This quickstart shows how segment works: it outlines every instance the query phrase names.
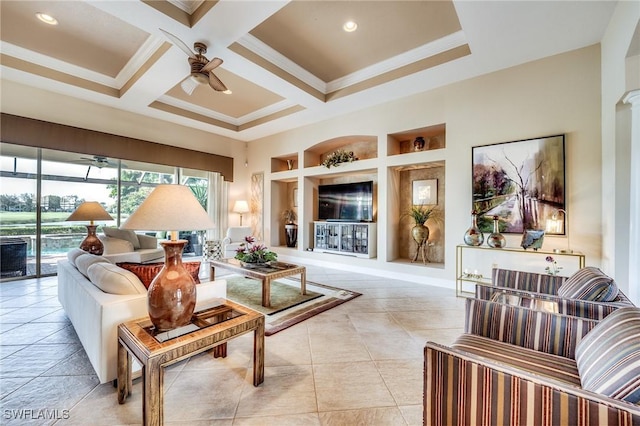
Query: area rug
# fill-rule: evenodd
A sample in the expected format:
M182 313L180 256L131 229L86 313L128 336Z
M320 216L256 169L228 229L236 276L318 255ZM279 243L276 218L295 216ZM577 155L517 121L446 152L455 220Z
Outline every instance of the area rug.
M271 308L266 308L261 305L261 282L256 280L236 275L230 275L223 277L227 282L227 298L233 301L265 314L265 335L272 335L289 327L346 302L362 294L318 283L307 281L306 285L307 295L300 295L300 280L295 278L282 278L271 283Z

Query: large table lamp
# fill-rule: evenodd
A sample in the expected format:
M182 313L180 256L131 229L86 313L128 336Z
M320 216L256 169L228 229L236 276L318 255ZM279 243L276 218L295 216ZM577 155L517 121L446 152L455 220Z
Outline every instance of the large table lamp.
M177 240L178 231L206 230L216 227L190 189L186 186L165 184L157 186L139 207L120 227L124 229L153 231L170 230L170 240L160 242L165 252L165 264L148 288L148 310L151 321L158 331L167 331L188 324L194 311L196 302L196 286L193 279L182 263L182 253L187 240Z
M104 251L104 246L96 234L97 225L94 225L94 221L99 220L114 220L99 202L92 201L84 202L65 220L67 221L89 221L90 225L85 225L87 228L87 237L81 242L80 247L83 250L96 255L102 255Z

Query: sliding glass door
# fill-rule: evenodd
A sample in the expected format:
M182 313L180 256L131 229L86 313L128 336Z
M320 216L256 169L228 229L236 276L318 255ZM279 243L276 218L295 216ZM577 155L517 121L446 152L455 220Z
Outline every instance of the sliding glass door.
M3 143L0 149L1 170L0 193L0 239L2 243L2 267L0 281L19 278L51 275L57 273L57 260L65 258L68 251L78 246L87 234L86 222L70 222L66 220L77 207L85 201L98 201L114 220L97 222L99 233L103 225L119 226L144 200L156 185L178 183L189 186L204 208L209 206L209 172L141 162L132 161ZM189 241L184 256L201 256L205 232L189 232L181 233L180 237ZM156 236L164 237L161 230Z

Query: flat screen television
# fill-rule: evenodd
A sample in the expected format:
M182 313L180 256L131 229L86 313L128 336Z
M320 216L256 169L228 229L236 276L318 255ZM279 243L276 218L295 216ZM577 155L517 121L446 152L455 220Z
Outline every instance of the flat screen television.
M319 212L319 220L336 221L373 221L373 181L367 181L364 182L324 185L318 186Z

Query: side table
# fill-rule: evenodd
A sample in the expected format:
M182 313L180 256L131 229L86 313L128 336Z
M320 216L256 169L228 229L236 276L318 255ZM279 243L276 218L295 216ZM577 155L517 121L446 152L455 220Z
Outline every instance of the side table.
M118 325L118 403L123 404L132 389L131 360L133 355L142 365L142 382L143 425L159 426L163 424L163 400L164 396L163 379L165 367L212 348L215 356L226 357L226 345L229 340L254 330L254 348L253 381L254 386L260 385L264 380L264 327L265 319L263 314L225 299L218 299L216 303L193 314L191 323L183 327L164 332L157 332L149 319L145 317Z

